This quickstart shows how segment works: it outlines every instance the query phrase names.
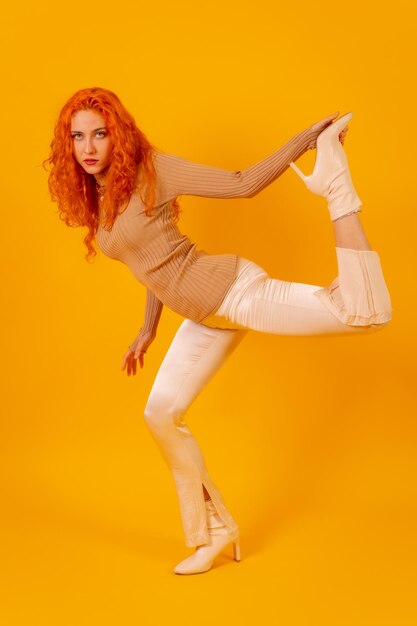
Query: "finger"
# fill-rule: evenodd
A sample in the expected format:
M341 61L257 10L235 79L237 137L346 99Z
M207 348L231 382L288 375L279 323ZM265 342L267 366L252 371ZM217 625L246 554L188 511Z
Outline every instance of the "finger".
M134 357L133 355L133 360L132 364L133 374L136 375L137 369L137 360L139 357L140 353L135 352Z
M141 353L139 358L141 370L143 367L143 362L144 356L143 358L143 353Z

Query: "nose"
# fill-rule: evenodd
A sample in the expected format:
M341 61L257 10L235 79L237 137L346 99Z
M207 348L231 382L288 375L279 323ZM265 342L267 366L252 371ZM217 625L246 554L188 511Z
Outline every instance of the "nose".
M85 149L85 153L88 154L93 154L95 151L94 143L93 143L92 139L87 138L86 140Z

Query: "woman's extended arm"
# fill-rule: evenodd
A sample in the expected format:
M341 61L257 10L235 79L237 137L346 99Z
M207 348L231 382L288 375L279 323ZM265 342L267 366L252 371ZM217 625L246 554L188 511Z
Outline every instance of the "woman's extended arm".
M133 351L136 349L139 339L147 337L152 340L155 338L163 307L163 304L151 290L147 287L146 294L146 300L144 318L144 323L135 339L129 347L129 349Z
M309 149L314 141L315 133L310 127L295 136L275 152L259 162L241 171L232 171L192 162L179 156L162 152L155 152L155 163L159 184L159 189L162 196L161 201L166 201L179 195L191 195L222 198L232 198L236 197L251 198L275 180L289 167L289 163L296 160Z

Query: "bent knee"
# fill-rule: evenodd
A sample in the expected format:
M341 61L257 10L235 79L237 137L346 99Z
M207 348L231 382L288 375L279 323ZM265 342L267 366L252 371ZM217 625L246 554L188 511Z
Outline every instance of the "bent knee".
M169 425L175 425L181 421L181 417L185 412L186 408L177 404L173 398L162 397L158 396L149 398L144 410L144 420L148 427L152 430Z
M144 420L147 425L151 427L161 421L169 412L169 411L165 403L159 402L152 400L148 400L144 410Z

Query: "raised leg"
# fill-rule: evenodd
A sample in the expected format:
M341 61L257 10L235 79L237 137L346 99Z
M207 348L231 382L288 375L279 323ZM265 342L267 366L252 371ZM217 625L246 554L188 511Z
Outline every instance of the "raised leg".
M330 285L326 287L271 278L267 272L255 263L241 257L238 277L212 318L218 317L240 325L245 328L273 334L294 335L309 335L375 332L385 326L392 317L391 301L383 275L378 253L373 250L336 247L336 251L339 273Z
M338 247L343 247L360 250L372 250L372 249L365 233L358 213L353 213L353 214L341 217L333 221L332 222L334 229L335 245Z
M210 328L185 318L179 328L168 350L155 379L145 410L145 420L172 473L176 487L185 537L185 544L190 547L208 543L209 539L203 490L205 488L225 525L232 531L237 530L237 524L230 514L219 491L209 475L202 452L184 420L184 415L194 400L245 336L247 331L239 329Z
M317 150L315 166L311 175L305 176L293 162L291 166L312 192L326 198L331 219L333 223L339 274L330 286L316 290L314 294L321 302L339 321L348 326L367 330L384 326L392 317L392 308L389 294L383 275L378 254L371 247L363 229L358 213L361 209L362 203L354 187L346 155L339 139L340 131L345 128L352 116L351 111L331 124L318 136L316 144Z

